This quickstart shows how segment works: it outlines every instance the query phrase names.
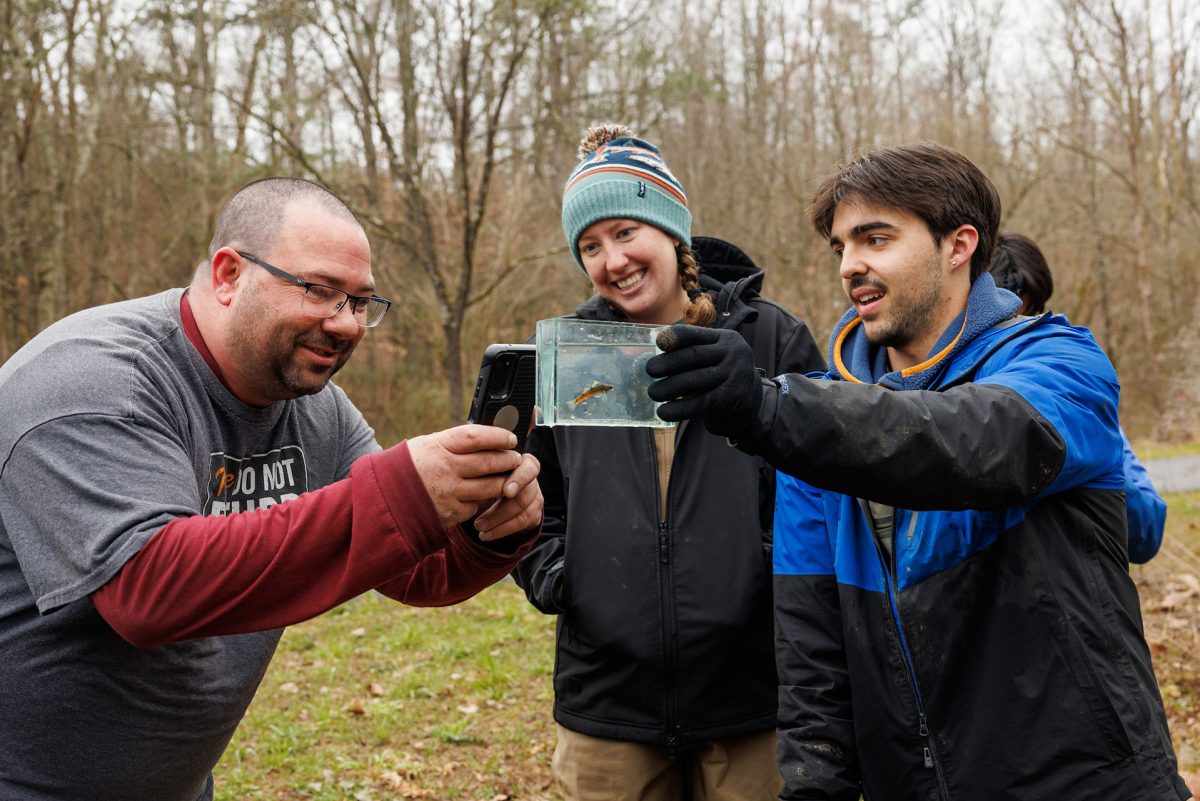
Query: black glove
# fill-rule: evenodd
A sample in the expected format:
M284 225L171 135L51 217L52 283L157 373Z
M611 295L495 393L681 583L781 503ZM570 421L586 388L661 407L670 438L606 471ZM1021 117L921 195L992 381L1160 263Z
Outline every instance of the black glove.
M678 324L660 331L656 345L665 352L652 358L645 367L648 375L660 379L651 384L648 393L653 400L663 402L657 413L662 419L670 422L698 416L709 431L720 436L735 437L745 429L760 407L763 391L763 381L753 363L753 353L748 343L735 331Z

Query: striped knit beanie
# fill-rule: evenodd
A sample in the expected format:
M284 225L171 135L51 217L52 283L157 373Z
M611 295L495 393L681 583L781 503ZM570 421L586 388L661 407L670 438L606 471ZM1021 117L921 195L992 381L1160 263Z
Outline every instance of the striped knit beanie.
M566 183L563 198L562 225L573 257L580 268L584 270L578 247L579 238L590 225L605 219L626 218L648 223L690 246L691 215L683 188L670 171L656 146L635 137L627 127L607 124L588 128L579 147L580 162Z

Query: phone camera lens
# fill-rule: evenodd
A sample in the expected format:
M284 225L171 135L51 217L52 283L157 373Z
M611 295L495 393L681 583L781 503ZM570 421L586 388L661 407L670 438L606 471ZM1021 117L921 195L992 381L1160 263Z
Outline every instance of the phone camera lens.
M509 396L510 386L514 362L512 358L506 355L497 360L495 367L495 380L489 382L493 388L489 394L490 399L500 400Z

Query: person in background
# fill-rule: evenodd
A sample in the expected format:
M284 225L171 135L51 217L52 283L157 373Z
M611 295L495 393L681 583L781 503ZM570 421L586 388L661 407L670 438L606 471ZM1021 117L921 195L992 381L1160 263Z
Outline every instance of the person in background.
M1046 260L1038 246L1029 238L1020 234L1001 231L997 236L994 252L988 268L997 286L1010 291L1017 295L1021 302L1016 313L1022 315L1042 315L1054 289L1053 278Z
M516 436L500 428L469 425L416 437L383 451L359 411L330 379L392 304L376 294L368 238L348 207L328 190L302 179L275 178L251 183L234 194L220 213L211 245L189 288L81 311L49 326L0 368L0 621L0 797L30 801L206 801L214 796L212 772L264 675L284 626L308 619L373 588L407 605L458 603L504 576L528 549L542 516L535 458L515 452Z
M777 688L773 649L770 576L775 472L765 461L737 450L696 423L671 428L561 426L534 429L528 449L543 465L539 478L546 501L546 518L538 541L513 574L537 610L557 616L554 717L558 725L552 769L564 797L572 801L762 800L775 798L782 781L775 763ZM725 241L691 236L691 214L684 191L654 146L619 126L598 126L585 132L578 163L564 189L562 220L570 253L596 291L573 315L583 319L665 325L682 320L727 333L745 344L753 364L770 373L823 370L824 362L805 324L760 294L764 275L742 251Z
M1116 374L1090 332L1057 315L1017 317L1018 297L997 288L987 271L1002 209L994 184L964 155L933 142L920 142L868 152L826 178L809 208L812 225L830 245L850 306L831 336L829 374L762 376L743 340L725 331L675 324L658 336L662 352L646 363L663 420L695 420L780 469L774 550L776 630L780 694L779 762L785 785L780 798L884 801L1037 799L1177 801L1191 797L1178 768L1128 566Z
M1033 240L1018 233L1000 232L989 268L997 286L1015 293L1022 301L1016 313L1023 315L1039 315L1043 313L1054 289L1051 271L1043 253ZM1157 493L1145 468L1137 458L1123 429L1121 433L1125 476L1126 514L1128 525L1128 559L1134 563L1145 563L1155 555L1160 548L1165 527L1167 504Z

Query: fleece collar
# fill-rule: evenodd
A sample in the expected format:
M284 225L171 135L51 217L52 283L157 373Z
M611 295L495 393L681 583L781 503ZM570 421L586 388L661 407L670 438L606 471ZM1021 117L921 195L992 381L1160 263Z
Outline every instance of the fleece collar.
M835 374L844 380L859 383L877 383L892 389L928 389L954 354L959 353L982 333L1013 316L1020 304L1020 299L1010 291L997 288L990 274L984 271L973 283L964 312L958 315L941 335L924 362L902 370L888 370L886 348L872 345L867 340L856 310L852 306L839 321L830 339L829 362Z

